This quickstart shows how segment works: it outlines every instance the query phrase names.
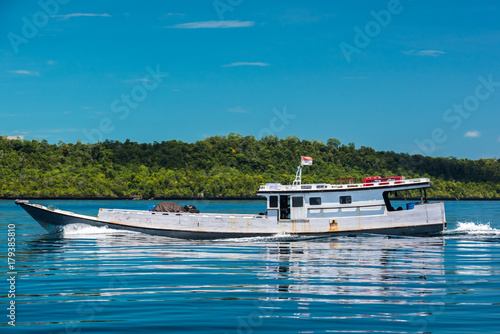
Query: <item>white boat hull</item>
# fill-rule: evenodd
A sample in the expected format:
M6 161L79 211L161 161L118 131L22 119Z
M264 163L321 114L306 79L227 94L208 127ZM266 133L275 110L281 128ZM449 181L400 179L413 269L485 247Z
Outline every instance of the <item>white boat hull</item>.
M374 234L401 235L423 235L444 231L446 224L443 202L422 203L415 206L413 210L389 211L384 208L377 210L365 211L361 208L355 208L346 215L339 217L315 217L298 220L280 220L262 215L226 214L167 213L129 210L101 209L97 217L86 216L60 210L51 210L47 207L36 204L30 204L26 201L15 201L48 231L52 233L60 231L65 225L76 224L83 224L135 231L149 234L188 239L212 239L277 235L282 234L308 236L348 235L369 233Z

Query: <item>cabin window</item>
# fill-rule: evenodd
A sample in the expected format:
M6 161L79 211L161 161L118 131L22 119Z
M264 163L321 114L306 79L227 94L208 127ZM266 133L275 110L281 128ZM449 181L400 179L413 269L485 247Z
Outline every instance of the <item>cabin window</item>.
M303 207L303 197L292 197L292 207Z
M312 205L321 205L321 197L311 197L309 200L309 204Z
M352 197L350 196L340 196L340 204L348 204L352 203Z
M270 196L269 199L269 208L277 208L278 206L278 196Z

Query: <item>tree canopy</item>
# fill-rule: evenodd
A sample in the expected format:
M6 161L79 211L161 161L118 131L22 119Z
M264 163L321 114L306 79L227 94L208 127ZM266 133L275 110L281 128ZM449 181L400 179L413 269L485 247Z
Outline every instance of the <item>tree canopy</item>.
M429 196L453 198L500 198L500 159L483 159L475 160L424 156L374 150L369 147L356 148L354 144L343 145L338 139L330 138L327 142L302 140L295 136L280 139L276 136L264 137L258 140L253 137L230 134L226 136L214 136L190 144L175 140L149 143L109 141L94 144L68 143L49 144L46 140L12 140L0 136L0 198L27 197L96 198L178 198L185 197L208 198L245 198L253 196L260 185L269 182L292 183L301 155L313 157L315 163L303 170L303 183L322 182L331 184L336 177L355 177L359 180L368 176L386 176L403 175L408 178L429 176L435 185Z

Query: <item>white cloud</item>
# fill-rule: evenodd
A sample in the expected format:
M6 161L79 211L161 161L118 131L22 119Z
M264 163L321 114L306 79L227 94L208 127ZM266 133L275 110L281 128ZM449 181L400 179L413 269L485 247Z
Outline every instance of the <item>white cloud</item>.
M223 65L221 66L226 67L245 66L259 66L263 67L266 66L270 66L270 64L269 63L259 62L234 62L232 63Z
M49 60L45 63L47 63L47 65L55 65L57 62L53 60Z
M41 131L41 132L52 133L60 133L77 132L81 131L84 129L70 128L58 128L54 129L46 129Z
M20 74L23 75L36 76L40 76L40 74L38 72L25 70L16 70L12 71L8 71L8 73Z
M467 131L464 136L465 137L475 138L480 136L480 132L476 130L471 130L473 131Z
M185 16L185 14L183 13L178 13L170 12L172 13L167 13L163 15L160 19L163 19L175 16Z
M17 118L21 117L25 117L28 115L25 115L17 113L7 113L3 114L0 114L0 117L6 118L9 117L17 117Z
M110 17L112 16L106 13L101 14L91 13L71 13L73 14L57 15L52 16L61 20L66 20L70 18L77 17Z
M141 82L152 82L152 80L147 78L135 78L133 79L129 79L123 80L124 83L128 83Z
M446 54L446 52L439 50L411 50L409 51L404 51L403 53L410 55L425 56L429 56L436 57L441 55Z
M239 106L237 106L233 108L229 108L228 110L229 112L238 113L244 113L248 112Z
M206 21L194 22L179 24L177 24L166 28L189 29L213 28L234 28L249 27L254 26L255 22L253 21L241 21L235 20L237 21Z
M53 128L51 129L40 129L38 130L34 133L30 134L30 137L41 138L53 138L58 136L63 133L69 133L80 132L86 129L68 128Z
M321 21L325 19L329 19L336 16L335 14L317 13L310 9L294 8L287 9L285 13L277 18L284 22L293 24L302 23L316 23Z
M31 131L23 130L16 130L12 132L18 134L23 135L27 135L31 133Z
M19 139L22 140L26 137L24 136L27 135L31 132L30 131L20 130L15 130L10 133L13 135L5 135L5 136L0 134L0 137L4 137L9 140L15 140Z
M357 80L358 79L366 79L369 77L363 76L358 76L360 77L352 76L347 76L345 77L340 77L343 79Z

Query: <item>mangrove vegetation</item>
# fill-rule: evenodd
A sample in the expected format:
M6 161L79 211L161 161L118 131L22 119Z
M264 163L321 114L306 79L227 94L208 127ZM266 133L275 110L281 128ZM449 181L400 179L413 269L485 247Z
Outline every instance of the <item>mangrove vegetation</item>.
M67 143L50 144L45 140L12 140L0 136L0 198L176 198L252 198L260 185L270 181L289 185L293 180L302 155L313 157L314 165L305 167L303 173L303 183L333 183L336 178L356 177L359 182L365 177L403 175L408 178L429 177L434 183L434 188L427 193L434 198L448 198L461 199L472 198L489 199L500 198L500 159L485 159L473 160L450 157L445 158L380 151L367 147L356 148L353 142L345 145L333 137L326 142L302 140L295 136L280 139L273 135L256 140L253 136L230 135L226 136L217 136L191 143L173 140L153 143L122 142L109 140L95 144Z

